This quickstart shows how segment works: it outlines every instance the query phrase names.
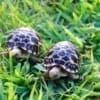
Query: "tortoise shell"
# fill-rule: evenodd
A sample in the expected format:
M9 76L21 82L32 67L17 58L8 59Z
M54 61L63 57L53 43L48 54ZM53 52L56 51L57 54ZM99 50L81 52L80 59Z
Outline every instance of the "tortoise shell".
M8 39L8 43L7 46L8 44L8 49L12 50L14 48L18 48L25 51L29 53L34 53L35 55L38 51L39 43L39 38L36 31L34 30L23 27L21 28L19 28L13 31L9 37Z
M61 42L57 42L59 43L55 44L53 48L51 49L50 50L44 59L44 66L48 69L49 69L56 66L59 67L60 67L67 72L72 73L77 73L78 72L79 64L79 55L76 49L72 43L67 41L63 41Z

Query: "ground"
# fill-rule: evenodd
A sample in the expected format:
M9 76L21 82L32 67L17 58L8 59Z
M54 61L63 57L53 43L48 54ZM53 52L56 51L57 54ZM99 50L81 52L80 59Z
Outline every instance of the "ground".
M40 59L44 59L43 58L51 47L56 43L63 40L67 40L72 42L76 47L80 53L80 62L81 60L79 73L82 79L83 80L79 80L75 81L65 78L59 79L55 81L46 80L43 78L41 78L42 74L43 67L42 63L33 64L26 60L22 63L21 61L13 59L12 58L11 56L7 57L3 56L0 56L0 100L100 100L100 0L0 0L0 51L4 51L6 48L7 38L12 30L16 29L16 28L24 26L26 27L30 27L36 30L39 34L39 36L41 40L42 46L40 47L40 51L38 55L39 60Z

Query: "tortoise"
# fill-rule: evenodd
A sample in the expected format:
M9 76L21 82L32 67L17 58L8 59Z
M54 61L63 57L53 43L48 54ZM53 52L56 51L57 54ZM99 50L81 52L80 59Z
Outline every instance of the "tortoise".
M35 58L35 57L38 53L39 51L39 47L41 43L40 42L38 34L35 30L27 28L28 27L21 27L16 29L12 32L11 33L7 40L7 49L11 54L11 55L16 57L19 58L27 58L29 55Z
M44 60L43 64L46 69L46 73L45 71L44 76L45 78L53 80L58 79L62 77L70 77L70 78L75 80L78 79L79 79L79 74L78 74L80 63L79 52L77 51L75 47L71 42L67 41L63 41L56 43L53 48L52 47L44 58Z

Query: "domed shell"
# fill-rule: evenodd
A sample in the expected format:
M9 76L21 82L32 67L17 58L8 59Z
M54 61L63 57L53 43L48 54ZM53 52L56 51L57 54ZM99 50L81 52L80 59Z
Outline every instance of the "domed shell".
M55 66L60 67L66 71L70 73L77 73L78 72L79 62L79 55L76 49L72 43L67 41L63 41L61 42L57 42L59 43L55 44L55 46L51 49L50 50L44 59L44 65L47 69Z
M38 36L36 31L28 28L22 27L20 28L19 28L13 31L9 37L8 40L8 49L12 50L14 48L18 48L23 50L29 53L37 53L38 52L39 40Z

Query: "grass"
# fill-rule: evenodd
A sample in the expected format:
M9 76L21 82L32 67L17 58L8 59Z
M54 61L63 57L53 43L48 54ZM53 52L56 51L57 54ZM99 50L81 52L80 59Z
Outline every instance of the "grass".
M46 53L53 45L59 41L65 40L69 40L70 41L76 46L80 53L81 57L81 65L79 74L83 79L84 80L74 81L66 78L64 79L59 79L55 81L46 81L43 79L39 78L42 74L41 70L43 70L42 64L39 64L35 65L31 64L26 60L23 65L24 66L21 66L21 62L11 58L12 57L3 57L5 56L0 57L0 100L100 100L100 5L100 0L0 0L0 51L3 51L6 47L6 41L9 34L12 30L22 26L30 27L33 28L38 31L42 44L38 57L42 59Z

